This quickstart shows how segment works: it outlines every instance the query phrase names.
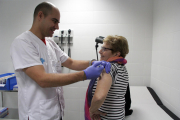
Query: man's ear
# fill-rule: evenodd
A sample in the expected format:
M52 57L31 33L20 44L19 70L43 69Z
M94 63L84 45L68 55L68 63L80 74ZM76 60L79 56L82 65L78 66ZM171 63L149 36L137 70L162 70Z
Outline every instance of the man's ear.
M39 11L37 16L39 21L40 20L44 17L44 15L42 11Z

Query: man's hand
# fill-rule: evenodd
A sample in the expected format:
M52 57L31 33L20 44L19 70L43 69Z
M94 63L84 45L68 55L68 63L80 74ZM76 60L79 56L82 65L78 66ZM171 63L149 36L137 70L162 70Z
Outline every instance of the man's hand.
M101 61L98 61L91 66L85 69L84 72L86 76L86 79L95 79L100 76L101 73L104 68L104 64L106 64Z
M111 68L111 64L109 62L103 61L102 60L102 64L103 64L107 74L108 73L109 73ZM93 60L92 65L98 62L100 61L94 61Z

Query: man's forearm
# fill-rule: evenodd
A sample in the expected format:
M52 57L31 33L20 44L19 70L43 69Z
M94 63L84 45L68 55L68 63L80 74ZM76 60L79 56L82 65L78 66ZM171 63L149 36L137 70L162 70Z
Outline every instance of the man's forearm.
M75 67L73 68L78 68L73 70L83 70L92 65L92 62L96 60L94 59L88 61L78 60L74 60L73 66Z
M66 74L62 73L64 74L58 73L45 73L41 79L39 80L37 81L39 81L39 85L44 88L47 87L52 87L63 86L71 84L77 82L81 81L87 78L86 77L84 74L84 71L79 71L81 72L71 73Z
M71 69L79 71L82 70L87 69L85 68L89 67L89 61L78 60L74 60L72 64L72 68Z
M64 74L66 73L47 73L42 65L38 65L26 68L25 67L22 71L24 72L40 86L44 88L47 87L53 87L62 86L74 83L80 81L88 79L94 79L98 77L104 68L104 66L96 67L102 63L100 62L95 63L97 64L92 64L94 65L87 68L83 71L72 73ZM68 63L67 61L66 65Z
M84 70L85 69L91 65L92 65L92 63L95 59L87 61L83 60L74 60L70 58L69 58L63 63L62 64L62 65L70 69L80 71L80 70Z
M43 66L41 65L36 65L38 66L34 66L27 68L23 69L24 72L40 86L44 88L45 87L54 87L67 85L73 83L84 80L85 78L86 80L86 74L85 76L84 71L80 71L80 72L64 74L65 73L46 73L46 71L45 71Z

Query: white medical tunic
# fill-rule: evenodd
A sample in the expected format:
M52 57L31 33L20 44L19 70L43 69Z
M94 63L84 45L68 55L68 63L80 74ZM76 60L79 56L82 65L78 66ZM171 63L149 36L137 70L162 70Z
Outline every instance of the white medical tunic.
M46 38L46 45L36 36L31 32L27 31L16 37L12 44L11 49L11 56L13 63L18 86L18 99L19 119L22 120L28 120L28 116L30 120L59 120L61 116L62 117L64 105L63 102L63 98L62 87L55 87L43 88L41 87L33 80L22 71L22 69L38 65L43 65L46 72L49 73L60 73L61 71L61 63L65 62L68 58L67 54L62 51L51 38Z

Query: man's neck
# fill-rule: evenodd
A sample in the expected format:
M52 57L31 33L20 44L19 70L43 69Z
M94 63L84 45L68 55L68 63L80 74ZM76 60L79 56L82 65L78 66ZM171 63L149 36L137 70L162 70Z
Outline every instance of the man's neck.
M44 44L46 45L46 40L45 39L41 39Z
M39 29L33 26L32 26L30 30L28 31L30 31L40 39L45 39L45 37L43 37L39 31L41 31Z
M37 34L40 33L37 31L39 30L32 27L29 31L30 31L35 35L41 40L42 40L42 42L46 45L45 37L41 37L43 36L41 34Z

